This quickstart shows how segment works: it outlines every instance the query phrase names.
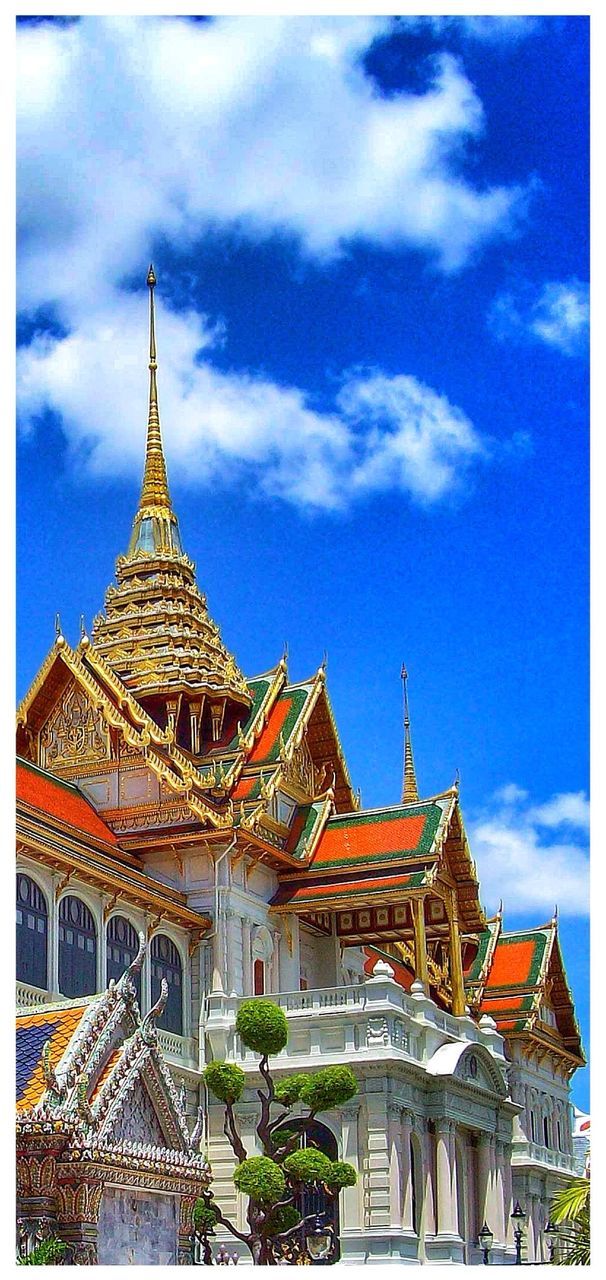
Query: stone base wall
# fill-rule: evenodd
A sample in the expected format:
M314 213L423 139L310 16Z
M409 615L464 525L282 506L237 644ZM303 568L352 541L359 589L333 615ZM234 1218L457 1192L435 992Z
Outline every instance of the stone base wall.
M178 1261L178 1205L176 1196L109 1186L104 1189L100 1207L98 1227L98 1264L103 1265L175 1265Z

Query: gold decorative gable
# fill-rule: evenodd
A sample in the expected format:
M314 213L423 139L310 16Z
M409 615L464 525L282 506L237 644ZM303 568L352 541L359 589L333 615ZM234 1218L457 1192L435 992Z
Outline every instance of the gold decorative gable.
M109 759L111 752L109 729L99 709L94 706L82 688L74 680L68 685L42 729L40 735L40 766L51 770L59 766L80 766L103 759Z

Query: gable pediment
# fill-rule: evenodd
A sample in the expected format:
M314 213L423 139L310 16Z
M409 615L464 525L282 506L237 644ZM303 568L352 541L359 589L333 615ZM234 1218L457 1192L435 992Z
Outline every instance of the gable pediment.
M58 768L88 765L98 761L107 761L111 755L111 745L109 728L101 713L73 676L60 695L54 707L40 731L39 738L39 765L52 771Z

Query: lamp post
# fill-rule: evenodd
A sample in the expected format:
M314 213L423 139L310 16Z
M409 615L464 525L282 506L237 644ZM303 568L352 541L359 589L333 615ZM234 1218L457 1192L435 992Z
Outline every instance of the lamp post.
M524 1226L527 1216L517 1200L510 1216L514 1227L514 1239L516 1252L515 1265L522 1265L521 1251L524 1232Z
M483 1252L483 1264L489 1265L489 1256L492 1248L494 1236L492 1232L485 1222L484 1223L478 1237L478 1242Z
M306 1233L306 1243L307 1251L313 1263L321 1262L328 1256L331 1246L332 1234L325 1221L325 1215L321 1213L316 1213L314 1221Z
M559 1228L549 1219L545 1227L543 1232L549 1251L549 1262L554 1263L555 1248L558 1241L559 1234Z

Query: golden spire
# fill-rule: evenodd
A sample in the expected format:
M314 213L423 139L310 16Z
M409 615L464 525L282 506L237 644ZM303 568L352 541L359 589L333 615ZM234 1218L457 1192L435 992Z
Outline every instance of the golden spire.
M162 443L158 406L156 371L157 369L155 331L154 290L157 280L151 263L146 280L150 291L149 334L149 370L150 374L148 422L145 465L140 504L140 508L164 506L171 508L171 502L168 487L166 467Z
M413 757L411 740L407 685L408 675L404 663L401 670L401 676L403 687L404 717L404 763L403 770L402 803L417 802L419 798Z
M150 291L149 333L149 370L150 374L148 422L144 474L140 502L135 516L127 554L128 558L137 557L169 557L182 556L182 552L177 519L172 507L168 486L166 465L163 449L158 407L154 296L156 281L153 265L150 265L146 280Z

